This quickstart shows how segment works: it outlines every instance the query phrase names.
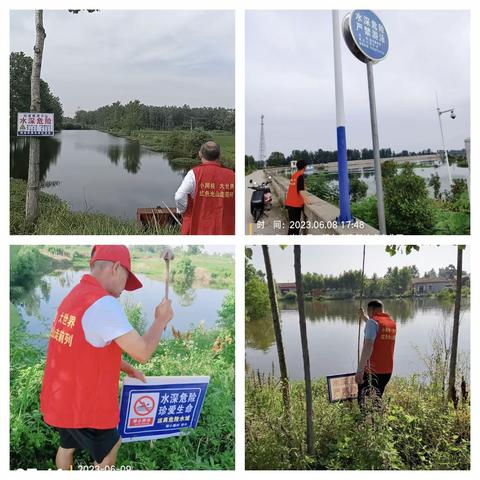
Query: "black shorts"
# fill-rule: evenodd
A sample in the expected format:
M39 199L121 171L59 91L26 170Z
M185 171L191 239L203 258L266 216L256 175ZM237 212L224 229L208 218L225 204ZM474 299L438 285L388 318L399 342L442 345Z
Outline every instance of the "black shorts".
M101 463L105 457L112 449L118 441L120 437L117 428L109 429L77 428L56 428L60 435L60 447L67 449L77 449L86 450L93 458L97 463Z
M358 387L358 395L357 399L359 404L362 405L365 399L365 396L369 394L375 394L378 398L382 398L385 388L389 381L391 377L391 373L384 374L368 373L364 373L363 382Z

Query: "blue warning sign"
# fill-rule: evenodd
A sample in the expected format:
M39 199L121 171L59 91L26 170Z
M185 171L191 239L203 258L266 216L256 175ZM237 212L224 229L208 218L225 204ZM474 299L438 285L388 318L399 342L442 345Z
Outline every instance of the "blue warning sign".
M136 379L126 378L123 385L120 403L120 421L118 429L123 442L151 440L188 433L188 429L196 429L209 381L209 377L199 376L180 376L176 377L166 376L164 377L147 377L147 384Z

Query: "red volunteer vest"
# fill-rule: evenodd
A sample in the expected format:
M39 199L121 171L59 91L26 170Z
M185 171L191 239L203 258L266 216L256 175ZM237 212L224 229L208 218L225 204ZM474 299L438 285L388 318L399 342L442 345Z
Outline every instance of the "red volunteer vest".
M304 206L304 199L302 195L297 191L297 183L298 177L304 174L298 171L292 175L286 196L285 202L285 206L294 207L300 208Z
M182 235L233 235L235 231L235 172L216 163L202 164L193 168L196 186L193 198L189 195L187 209L183 216Z
M55 427L70 428L86 428L107 429L117 427L119 420L118 389L122 351L113 340L108 346L101 348L94 347L86 341L82 325L82 318L86 310L100 298L109 295L91 275L84 275L81 280L64 299L59 307L51 330L40 401L40 408L46 423Z
M373 319L378 323L379 329L374 344L372 355L366 369L367 372L380 374L387 373L392 373L393 369L393 362L395 342L396 332L396 323L386 312L374 314Z

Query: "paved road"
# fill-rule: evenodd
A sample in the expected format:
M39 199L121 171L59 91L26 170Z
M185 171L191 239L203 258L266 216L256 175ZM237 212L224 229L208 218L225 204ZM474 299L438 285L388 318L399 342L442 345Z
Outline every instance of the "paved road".
M250 199L253 191L248 188L250 179L258 183L265 181L265 176L262 170L258 170L247 176L246 175L245 188L245 215L246 235L270 235L279 234L283 235L287 234L287 219L282 209L276 196L273 192L273 201L271 210L265 213L268 216L263 216L260 220L258 224L254 224L250 211ZM274 220L282 220L282 227L279 229L277 225L275 229L273 224ZM263 223L263 228L259 228L259 224Z

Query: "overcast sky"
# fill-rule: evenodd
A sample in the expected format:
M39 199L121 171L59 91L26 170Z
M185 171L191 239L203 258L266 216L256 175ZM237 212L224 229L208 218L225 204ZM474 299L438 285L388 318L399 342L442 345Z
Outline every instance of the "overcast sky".
M434 268L436 271L451 264L456 265L457 246L421 246L419 252L413 251L409 254L399 253L392 257L386 252L384 246L366 246L365 269L365 274L370 277L375 273L381 277L385 274L388 267L416 265L421 274ZM310 272L328 275L337 275L348 270L361 270L362 264L363 246L302 246L302 269L304 273ZM295 281L293 246L288 246L284 251L278 246L271 245L269 249L274 277L277 282L291 282ZM261 246L254 246L253 262L256 268L265 271L263 256ZM464 252L463 270L470 272L470 265L469 256L470 250L468 246Z
M44 12L44 25L47 33L41 77L48 82L54 94L60 97L66 115L72 116L78 107L92 109L117 101L126 102L137 99L146 104L159 105L221 106L234 108L234 12L218 11L114 11L105 10L91 14L84 12L74 15L65 10L48 11ZM33 55L34 37L34 11L12 11L11 16L11 51L24 51L29 57Z
M246 153L258 157L259 148L260 114L265 114L265 130L267 154L277 150L287 154L293 149L336 149L336 131L332 28L331 11L248 11L246 18ZM435 92L438 91L441 109L456 107L457 118L452 120L445 114L443 118L448 148L463 148L465 138L469 136L470 115L469 106L470 73L469 56L470 20L468 11L377 11L389 34L390 50L386 59L374 66L380 141L381 147L391 147L396 150L441 149L441 140L435 102ZM366 66L352 55L341 39L347 138L348 148L371 148L371 135L366 72ZM341 20L347 12L343 11L339 13Z

